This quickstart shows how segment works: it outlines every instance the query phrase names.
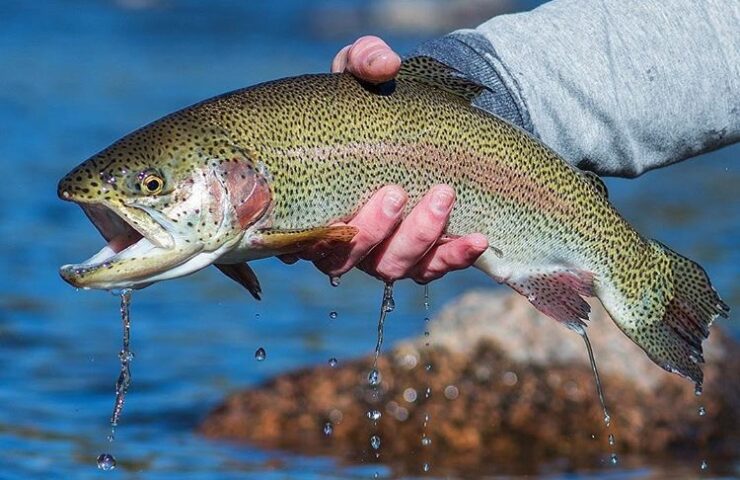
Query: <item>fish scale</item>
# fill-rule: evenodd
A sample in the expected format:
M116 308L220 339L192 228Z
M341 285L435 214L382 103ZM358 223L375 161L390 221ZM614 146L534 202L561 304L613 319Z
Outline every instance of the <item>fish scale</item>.
M486 89L430 58L418 57L405 61L395 82L372 86L346 74L308 75L274 81L215 97L170 115L135 132L83 163L60 182L59 195L92 211L110 210L116 215L90 215L105 239L127 247L121 252L105 250L83 264L62 267L62 276L73 285L95 288L138 287L188 274L214 263L258 298L260 284L244 261L298 251L317 242L349 243L356 229L330 225L350 219L375 191L387 184L401 185L409 194L406 214L434 184L452 185L458 195L445 232L452 236L483 232L491 246L474 265L528 298L537 309L580 332L590 309L583 297L598 296L618 326L660 366L701 383L702 343L714 318L729 313L700 266L636 232L610 205L604 185L595 175L578 171L528 133L472 106L470 101ZM93 181L101 176L113 179L114 189Z

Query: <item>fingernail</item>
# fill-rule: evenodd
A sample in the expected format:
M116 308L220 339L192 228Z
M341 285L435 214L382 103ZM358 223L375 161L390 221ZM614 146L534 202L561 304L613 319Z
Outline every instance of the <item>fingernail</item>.
M384 50L380 50L382 51L375 52L369 55L369 56L366 63L370 67L372 67L374 63L378 62L376 61L384 60L389 55Z
M443 216L448 214L453 203L454 197L449 191L446 190L436 191L432 198L431 207L433 213L438 216Z
M396 191L391 191L386 193L383 200L383 210L384 214L388 217L395 217L401 210L404 204L404 196Z

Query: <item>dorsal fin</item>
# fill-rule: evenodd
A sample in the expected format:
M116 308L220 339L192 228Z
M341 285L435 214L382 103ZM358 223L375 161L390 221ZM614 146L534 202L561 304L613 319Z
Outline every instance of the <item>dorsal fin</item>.
M430 57L424 56L418 56L407 59L403 61L397 77L420 82L446 91L462 98L469 102L488 88L465 77L458 71Z
M596 191L600 193L604 198L608 198L608 191L606 186L601 178L593 172L583 170L579 172L588 183L592 185Z

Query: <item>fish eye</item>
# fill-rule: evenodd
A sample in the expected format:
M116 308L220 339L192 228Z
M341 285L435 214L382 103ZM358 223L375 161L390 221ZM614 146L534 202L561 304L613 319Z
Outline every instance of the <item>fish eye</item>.
M153 173L149 173L143 177L140 182L141 190L145 193L151 195L155 195L161 192L164 186L164 179L157 174Z

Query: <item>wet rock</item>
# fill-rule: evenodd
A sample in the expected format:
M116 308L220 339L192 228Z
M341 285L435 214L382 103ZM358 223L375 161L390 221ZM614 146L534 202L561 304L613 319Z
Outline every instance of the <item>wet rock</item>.
M499 293L473 291L447 307L431 324L431 335L401 344L378 361L382 379L376 391L366 381L372 358L344 363L339 367L322 366L283 375L258 388L234 394L206 418L200 429L208 437L243 440L270 448L282 448L305 453L332 453L352 460L377 461L368 441L376 433L382 440L379 461L406 465L415 471L431 458L436 470L461 466L470 469L502 459L509 469L535 471L537 466L556 459L573 467L593 464L613 451L606 441L610 432L617 437L615 452L657 456L676 456L678 452L736 457L740 454L740 352L738 344L715 326L705 348L706 357L704 395L696 398L692 383L657 367L619 331L595 301L588 332L595 351L612 420L611 429L606 429L583 342L579 336L538 313L522 296ZM368 418L367 412L378 409L383 415L376 424ZM322 432L327 421L333 425L331 436ZM706 416L698 415L699 406L706 407Z

